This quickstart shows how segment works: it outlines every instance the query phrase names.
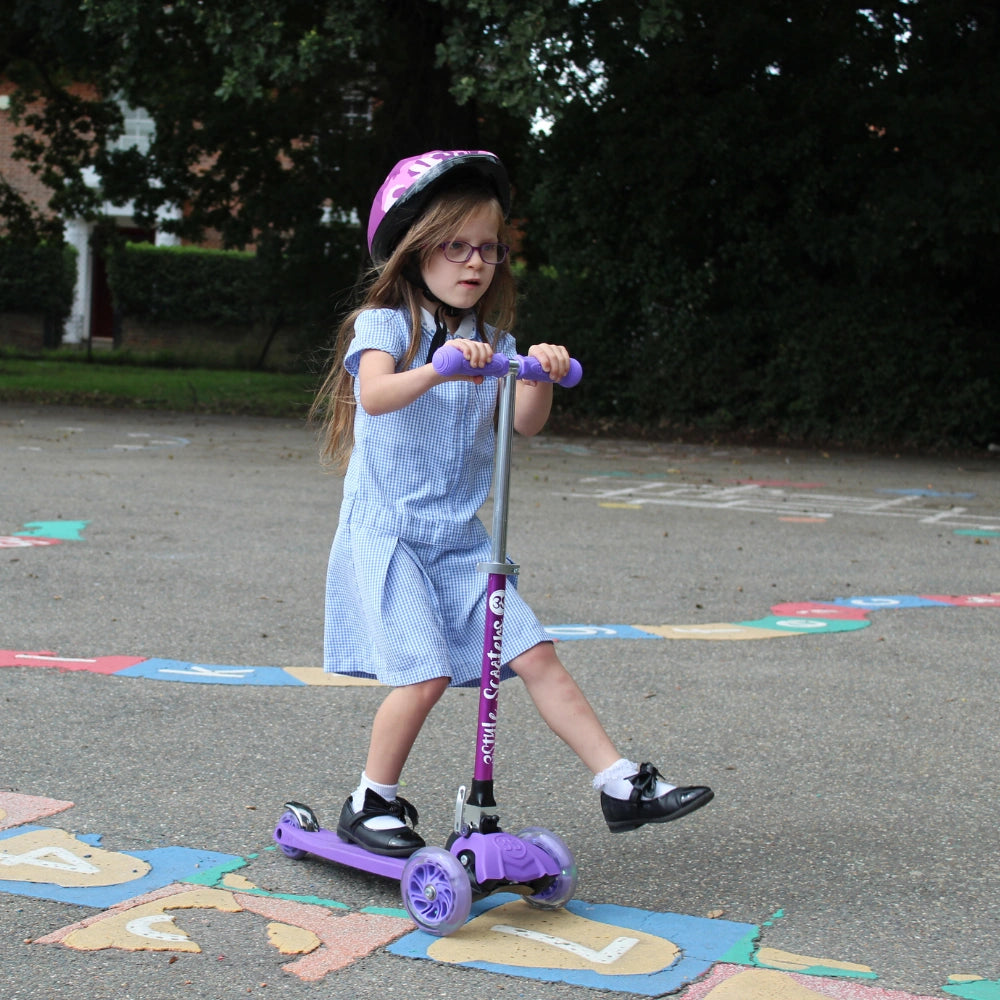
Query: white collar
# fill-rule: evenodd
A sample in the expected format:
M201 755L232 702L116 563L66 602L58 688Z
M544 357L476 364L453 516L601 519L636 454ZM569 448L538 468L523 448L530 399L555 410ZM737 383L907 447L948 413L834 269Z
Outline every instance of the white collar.
M470 311L463 316L457 329L454 333L448 332L448 339L460 338L471 339L476 339L476 324L474 312ZM432 330L436 329L436 323L434 315L421 306L423 325Z

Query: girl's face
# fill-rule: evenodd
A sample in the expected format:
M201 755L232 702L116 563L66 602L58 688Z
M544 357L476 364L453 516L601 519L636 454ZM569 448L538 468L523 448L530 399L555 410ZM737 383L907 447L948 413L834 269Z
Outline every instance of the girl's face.
M458 309L468 309L474 306L488 289L493 279L496 265L485 264L478 251L474 251L468 261L461 263L450 262L439 247L435 247L428 262L422 265L422 275L427 286L434 295L444 303ZM450 241L462 241L475 247L499 241L495 211L488 206L484 206L466 218L459 231L450 236Z

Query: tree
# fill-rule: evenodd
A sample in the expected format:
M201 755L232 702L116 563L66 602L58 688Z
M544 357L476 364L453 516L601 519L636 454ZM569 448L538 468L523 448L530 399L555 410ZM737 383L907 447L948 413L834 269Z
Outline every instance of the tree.
M204 4L198 0L87 0L79 7L52 0L42 7L15 0L20 60L9 47L2 63L21 88L15 109L22 111L37 97L43 110L23 117L35 131L19 140L55 191L52 207L66 214L96 217L104 200L134 206L138 220L198 241L210 229L230 248L253 246L272 264L276 293L302 277L305 262L313 279L323 281L323 268L314 266L331 245L328 220L364 220L378 182L398 158L430 148L499 148L514 169L528 140L531 112L554 99L561 70L555 63L539 73L534 55L540 44L572 19L556 0L536 0L526 5L497 2L462 3L452 0L354 0L262 0L251 5L232 0ZM157 128L148 150L107 148L121 130L121 101L148 111ZM499 43L502 27L513 25L521 42L512 49ZM100 175L100 191L81 183L85 166ZM87 100L68 91L69 82L90 84ZM156 218L163 205L183 209L173 218ZM285 319L281 309L273 311L273 334ZM592 0L572 10L579 17ZM7 215L16 215L13 197Z
M219 230L227 246L246 246L267 229L288 233L318 218L325 203L344 213L365 212L380 178L399 157L430 148L499 147L515 168L537 109L550 110L588 76L587 12L598 0L567 5L551 0L516 4L498 0L328 0L320 4L289 0L266 0L250 5L228 0L206 5L196 0L85 0L81 6L50 0L44 6L13 0L11 14L19 29L0 53L0 68L20 86L19 109L32 97L44 98L53 126L45 132L48 148L33 143L31 153L58 166L49 179L76 178L75 164L95 167L103 182L103 195L135 202L150 221L160 204L184 205L185 217L170 225L193 237L207 227ZM98 148L121 127L119 99L147 110L157 125L149 153ZM84 214L94 210L93 193L64 183L59 207ZM66 97L69 81L90 83L96 99L85 104Z
M991 275L1000 231L1000 137L992 100L1000 75L998 13L986 0L884 0L862 8L831 2L688 0L263 0L250 6L233 0L85 0L80 9L58 0L1 0L10 10L14 41L0 40L0 66L21 85L18 102L35 92L51 99L51 118L35 118L50 147L24 145L45 171L65 212L95 212L94 193L80 182L85 165L101 175L104 197L134 203L149 219L163 203L184 208L170 225L189 238L215 228L228 246L254 245L273 265L276 288L323 286L330 237L325 219L363 221L378 181L398 157L429 148L495 148L507 162L516 186L515 215L528 218L525 337L569 342L603 378L586 378L569 405L649 425L752 429L797 437L935 441L987 439L1000 419L1000 349L995 333L998 289ZM120 129L119 98L150 111L158 130L148 153L103 147ZM89 81L92 91L69 94L70 80Z
M5 30L0 36L0 80L8 80L16 86L9 99L12 118L26 127L14 139L15 156L28 161L53 194L47 207L35 205L0 174L0 230L20 239L61 238L62 226L60 214L94 214L100 203L100 194L86 183L85 172L95 166L109 143L121 133L121 109L85 84L100 77L102 66L99 55L108 41L87 33L82 13L76 4L57 0L2 0L0 14Z
M633 21L633 47L627 52L622 31L594 32L607 79L595 100L577 100L561 115L535 163L531 215L548 223L535 231L538 257L555 267L559 281L535 283L529 305L537 321L578 342L600 365L606 387L585 381L573 398L592 412L626 415L641 423L779 432L801 437L934 442L989 439L1000 415L999 357L995 339L996 284L985 272L997 255L1000 151L992 99L1000 66L997 15L991 5L961 0L899 0L860 10L829 2L811 6L771 0L735 6L719 0L690 0L670 30L642 40Z

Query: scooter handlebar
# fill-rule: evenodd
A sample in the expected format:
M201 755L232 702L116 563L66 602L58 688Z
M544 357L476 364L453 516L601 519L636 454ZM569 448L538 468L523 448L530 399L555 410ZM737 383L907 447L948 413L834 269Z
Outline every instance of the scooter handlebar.
M495 351L490 362L482 368L474 368L470 366L461 351L443 344L433 355L432 364L436 372L443 376L479 376L504 377L510 373L510 360L507 355ZM529 356L514 355L513 359L517 365L516 379L548 382L552 380L536 358ZM582 365L575 359L570 359L570 371L558 384L565 388L573 387L581 381L583 374Z

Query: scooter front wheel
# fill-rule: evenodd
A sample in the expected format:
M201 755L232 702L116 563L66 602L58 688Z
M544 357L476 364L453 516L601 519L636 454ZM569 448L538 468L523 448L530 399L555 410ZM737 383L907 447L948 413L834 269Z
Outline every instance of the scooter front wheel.
M404 866L401 878L401 889L404 907L420 929L437 936L448 936L464 924L471 910L472 893L468 875L457 858L441 847L425 847L412 854Z
M518 838L537 847L550 857L555 864L559 866L560 871L550 886L538 893L525 897L527 904L542 909L557 909L563 907L574 895L578 879L577 868L574 857L566 843L556 834L546 829L538 827L528 827L517 834Z

